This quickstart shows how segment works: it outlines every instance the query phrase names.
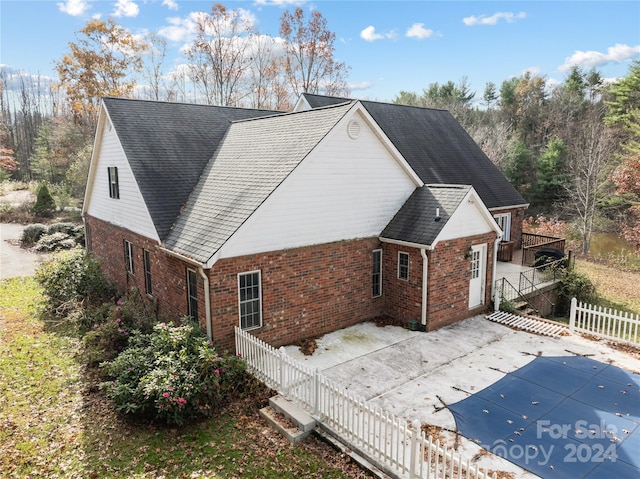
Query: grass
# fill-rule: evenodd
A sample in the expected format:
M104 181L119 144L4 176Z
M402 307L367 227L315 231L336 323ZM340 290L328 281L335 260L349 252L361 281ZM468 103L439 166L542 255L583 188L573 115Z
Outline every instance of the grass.
M606 264L577 259L576 264L577 271L590 279L596 287L599 298L599 306L615 309L619 311L627 311L636 314L640 314L640 295L638 288L640 281L640 272L624 271Z
M257 413L268 397L268 391L256 385L247 398L221 409L216 417L206 421L172 429L148 423L130 423L115 414L111 404L98 390L95 371L86 369L75 360L80 347L78 338L54 330L39 319L44 303L39 286L30 277L0 281L0 476L9 478L38 477L57 478L182 478L285 478L316 477L329 478L368 477L363 470L318 439L312 438L294 447L268 427Z

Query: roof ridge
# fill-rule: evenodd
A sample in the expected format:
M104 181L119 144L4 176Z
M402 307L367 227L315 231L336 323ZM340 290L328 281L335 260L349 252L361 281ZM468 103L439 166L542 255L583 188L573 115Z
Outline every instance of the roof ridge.
M325 110L344 107L344 106L353 104L356 102L361 101L359 100L349 99L344 102L310 109L308 110L297 111L283 112L280 114L275 115L271 115L235 120L231 122L233 124L238 123L242 123L270 118L281 118L290 116L294 115L311 114L314 112L324 111Z
M212 108L235 110L258 111L281 113L287 113L285 111L257 108L250 108L237 106L223 105L218 105L202 103L181 102L164 100L154 100L122 97L104 96L102 100L112 100L133 102L154 104L175 105L180 105L197 107Z

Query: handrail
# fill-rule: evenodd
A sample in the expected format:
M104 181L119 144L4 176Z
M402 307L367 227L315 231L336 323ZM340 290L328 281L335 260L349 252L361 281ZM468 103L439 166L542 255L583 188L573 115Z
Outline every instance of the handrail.
M537 313L539 312L537 308L524 296L521 293L517 288L510 283L507 279L503 277L497 281L497 283L501 281L503 286L499 288L500 294L500 303L504 300L511 301L519 300L523 301L527 303L531 309ZM509 295L509 297L505 297L505 283L510 287L512 292L515 292L515 296ZM498 288L498 286L495 287Z
M524 280L530 283L531 290L529 294L536 292L540 292L536 285L523 273L520 274L520 286ZM555 310L555 304L546 297L544 293L542 293L537 296L543 298L550 307L551 314L553 314ZM539 312L539 309L534 307L533 309L537 312ZM554 282L555 280L555 267L554 269ZM523 296L524 299L530 304L528 300ZM519 293L523 289L519 287Z

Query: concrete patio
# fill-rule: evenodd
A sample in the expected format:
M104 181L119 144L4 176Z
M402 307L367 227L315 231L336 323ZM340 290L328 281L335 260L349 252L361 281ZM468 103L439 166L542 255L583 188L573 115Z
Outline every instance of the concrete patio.
M374 323L366 322L324 336L316 341L318 347L312 356L304 356L296 346L285 347L287 354L320 371L345 389L374 405L410 422L415 420L442 428L437 435L452 445L457 441L454 432L456 425L452 414L442 406L455 403L489 386L511 372L527 364L537 355L554 356L588 355L595 360L615 365L633 372L640 372L640 360L610 347L603 342L591 341L579 336L551 338L514 330L487 320L482 316L477 316L430 333L415 332L394 326L377 327ZM514 477L532 478L536 476L501 458L488 454L481 454L480 446L462 437L458 437L459 450L464 456L476 459L480 467L514 473Z

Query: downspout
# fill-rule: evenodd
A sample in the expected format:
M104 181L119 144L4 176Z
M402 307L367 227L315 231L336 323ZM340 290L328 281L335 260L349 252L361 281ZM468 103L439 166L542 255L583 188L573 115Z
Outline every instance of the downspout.
M202 279L203 279L205 296L205 304L206 326L207 336L210 341L212 340L212 324L211 320L210 299L210 294L209 279L207 274L205 274L204 269L201 264L198 267L198 271Z
M499 244L503 238L499 233L494 241L493 260L492 270L491 293L491 297L494 303L494 309L499 310L499 303L496 307L496 297L495 299L496 291L496 283L497 265L497 261Z
M428 259L425 248L421 248L420 250L423 261L423 268L422 291L422 304L421 319L421 323L426 329L427 313L427 295L428 273Z

